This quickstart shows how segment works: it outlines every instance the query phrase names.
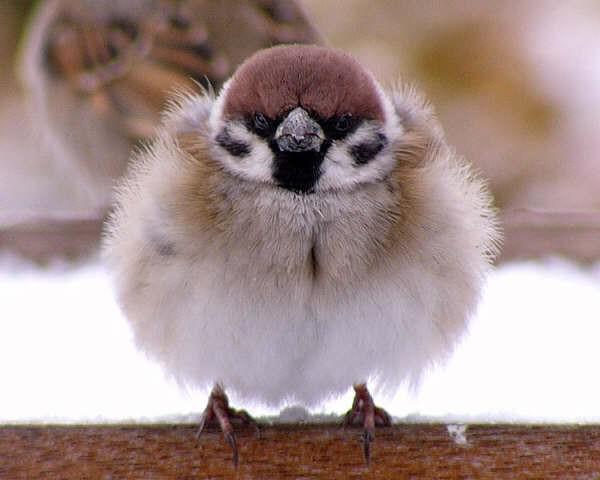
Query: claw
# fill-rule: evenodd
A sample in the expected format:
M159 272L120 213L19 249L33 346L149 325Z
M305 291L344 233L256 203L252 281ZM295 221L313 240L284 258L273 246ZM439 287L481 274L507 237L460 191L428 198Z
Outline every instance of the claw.
M239 456L237 444L231 421L233 419L237 419L246 424L253 425L258 435L260 435L260 428L257 422L244 410L236 410L229 407L229 401L222 386L217 384L213 389L210 395L207 406L201 416L197 432L196 433L196 438L200 437L206 425L213 423L218 423L226 441L232 449L232 460L234 467L237 467L239 462Z
M357 423L361 424L363 428L363 432L361 436L362 440L363 454L366 465L369 466L371 459L371 445L374 439L375 426L391 426L391 417L383 408L376 407L370 394L365 384L358 384L354 386L355 392L352 408L345 414L343 422L344 427Z
M235 435L233 432L229 432L225 434L225 438L230 446L232 450L232 462L234 467L237 468L238 466L238 450L236 442Z
M204 429L206 422L207 415L206 414L206 410L201 416L198 428L196 432L195 436L197 440L199 439Z
M363 455L367 466L370 466L371 452L371 444L374 438L374 434L365 428L362 435Z

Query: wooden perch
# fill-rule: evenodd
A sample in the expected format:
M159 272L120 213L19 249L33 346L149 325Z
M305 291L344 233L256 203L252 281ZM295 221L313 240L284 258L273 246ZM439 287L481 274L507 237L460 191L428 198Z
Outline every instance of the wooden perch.
M259 439L250 431L239 432L240 464L237 471L232 467L230 450L220 433L207 433L197 441L195 437L196 425L96 426L61 427L55 426L0 427L0 479L118 479L125 478L148 479L229 479L256 479L301 478L349 479L358 478L385 479L513 479L517 478L546 479L600 479L600 426L471 425L466 429L464 441L454 441L444 424L401 424L376 431L371 468L366 468L362 457L359 429L344 430L336 424L304 425L281 425L265 427Z
M538 258L550 255L560 255L582 262L600 260L600 211L554 211L523 209L511 209L501 213L500 217L505 235L505 239L500 262L518 259ZM54 257L64 257L72 259L84 258L97 250L105 214L64 214L42 215L30 214L25 216L5 215L0 217L0 251L11 251L39 262L44 262Z

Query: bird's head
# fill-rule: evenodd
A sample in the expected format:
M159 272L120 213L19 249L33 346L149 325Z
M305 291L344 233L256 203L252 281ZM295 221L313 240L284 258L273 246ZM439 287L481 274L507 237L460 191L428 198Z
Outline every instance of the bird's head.
M301 194L354 189L360 184L381 181L394 167L393 140L401 129L391 104L371 74L349 55L340 51L324 47L295 45L276 47L258 52L243 63L224 87L212 112L210 121L216 156L226 169L244 181L267 183Z

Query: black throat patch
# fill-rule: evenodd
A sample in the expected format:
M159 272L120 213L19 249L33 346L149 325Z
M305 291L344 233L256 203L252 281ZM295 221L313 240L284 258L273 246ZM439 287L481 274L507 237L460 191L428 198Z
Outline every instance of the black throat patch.
M309 194L314 192L314 188L321 175L321 166L325 155L331 143L327 140L322 143L320 151L289 152L279 150L276 141L271 141L269 145L274 155L274 159L272 175L277 184L281 187L300 194Z

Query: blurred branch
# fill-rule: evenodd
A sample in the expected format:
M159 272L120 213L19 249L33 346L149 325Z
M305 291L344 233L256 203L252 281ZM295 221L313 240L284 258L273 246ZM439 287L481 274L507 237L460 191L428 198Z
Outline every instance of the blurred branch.
M505 241L500 262L508 260L531 258L537 258L552 255L559 255L583 262L588 262L600 259L600 211L595 210L587 211L556 211L527 209L510 209L501 213L501 218L505 235Z
M505 240L500 262L518 259L537 258L552 255L561 255L582 262L600 260L600 211L555 211L526 209L509 209L500 213L505 235ZM84 258L97 250L106 213L104 212L85 214L67 213L43 214L30 213L22 214L0 214L0 251L10 251L39 262L44 262L54 257L64 257L72 259Z
M25 213L0 215L0 251L9 251L39 262L45 262L55 257L77 259L89 256L97 250L105 216L105 212L85 214L63 213L47 214Z

